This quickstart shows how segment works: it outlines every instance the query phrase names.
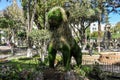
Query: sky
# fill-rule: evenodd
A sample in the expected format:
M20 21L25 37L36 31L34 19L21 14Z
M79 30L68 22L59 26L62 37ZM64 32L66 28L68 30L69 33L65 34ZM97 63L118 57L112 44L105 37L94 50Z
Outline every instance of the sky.
M109 16L110 19L109 20L110 23L114 25L115 24L118 22L120 22L120 14L114 13L110 13Z
M120 14L110 13L109 16L110 17L109 22L113 25L114 25L118 22L120 22ZM0 11L7 8L7 6L11 5L13 3L11 2L6 2L6 0L1 0L0 5ZM20 2L20 0L17 0L18 6L21 7Z
M1 0L0 3L0 10L4 10L5 9L13 3L10 1L7 2L6 0ZM18 6L21 7L21 5L20 0L17 0Z

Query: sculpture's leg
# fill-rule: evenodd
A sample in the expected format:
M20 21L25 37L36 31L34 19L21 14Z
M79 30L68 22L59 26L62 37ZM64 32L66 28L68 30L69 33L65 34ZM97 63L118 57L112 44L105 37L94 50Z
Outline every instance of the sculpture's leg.
M70 70L70 49L68 45L64 45L61 49L61 50L63 57L63 61L65 68L65 70Z
M52 44L51 42L48 48L48 54L49 62L49 66L50 68L54 68L54 64L56 56L57 51L54 49Z
M82 53L80 48L76 42L75 41L75 45L74 45L71 50L71 54L75 59L78 67L80 67L80 66L82 63Z

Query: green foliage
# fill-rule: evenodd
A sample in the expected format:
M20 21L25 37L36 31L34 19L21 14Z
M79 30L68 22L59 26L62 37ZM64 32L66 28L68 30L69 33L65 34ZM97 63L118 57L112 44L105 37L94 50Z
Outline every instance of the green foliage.
M8 27L8 20L5 19L7 18L0 18L0 28L3 28Z
M43 46L44 41L46 41L50 39L50 35L51 36L49 31L47 30L42 30L44 29L40 30L32 30L29 34L30 39L31 37L32 42L36 47L37 48L41 48L41 46Z
M91 72L93 68L89 66L82 66L82 69L86 74L87 75Z
M112 38L116 39L119 38L120 38L120 33L114 33L113 35L112 33Z
M99 32L95 31L91 34L91 37L97 38L98 37L98 33Z
M17 36L21 38L25 38L26 36L26 31L22 30L21 30L17 32Z
M120 23L119 21L116 25L120 28Z
M57 55L56 58L57 62L62 61L62 57L59 55Z
M20 72L19 69L12 66L8 66L4 65L0 67L0 72L1 70L0 75L0 79L3 80L14 80L19 79L19 77L18 73Z
M75 25L79 26L79 25L82 27L77 27L77 28L79 32L80 36L79 36L81 40L81 43L82 45L85 44L84 42L86 29L90 26L91 23L97 21L98 20L98 16L99 10L98 8L94 6L94 9L93 6L95 4L91 3L91 0L90 1L86 0L79 1L81 0L73 1L71 0L70 5L70 10L69 8L70 14L71 15L69 20L73 26L72 26L74 29Z
M18 34L14 34L18 32L17 31L19 26L20 28L23 21L22 9L19 8L17 4L18 3L12 3L11 5L6 8L3 12L3 16L4 17L0 18L0 28L4 29L5 28L6 28L8 32L6 37L10 37L7 39L11 39L12 36L14 36L14 41L17 36L16 35ZM17 0L13 0L15 1Z
M74 38L77 43L79 42L79 38L77 37Z
M88 51L90 49L90 45L91 44L87 43L86 48Z
M33 78L36 78L38 74L36 73L41 73L41 70L37 68L40 66L41 66L43 65L39 65L39 63L38 58L40 57L36 57L29 59L28 59L24 57L25 58L15 59L11 60L11 61L4 64L0 64L0 80L36 80Z
M41 29L44 29L45 27L46 17L46 13L52 8L56 6L64 6L64 2L68 0L37 0L36 7L36 12L35 10L36 13L35 14L34 21L37 26ZM28 5L28 1L24 0L22 0L22 4L24 12L24 15L26 19L27 17L27 8L29 7L25 7ZM33 8L34 4L32 3L36 0L31 0L29 1L30 5L30 17L33 11L34 11L34 6Z
M89 1L85 0L81 2L77 1L79 2L72 2L71 5L72 5L70 9L70 11L72 19L76 19L74 20L79 22L80 21L81 22L82 21L86 22L90 20L90 22L98 21L97 20L97 14L99 11L100 10L96 8L92 8L92 5Z
M38 41L45 40L50 38L50 32L47 30L42 30L44 29L40 30L32 30L30 34L29 35L33 40L34 41Z
M85 71L84 71L81 69L77 67L75 67L75 72L82 76L85 76Z
M60 9L57 9L57 10L49 12L48 15L48 20L53 20L51 19L58 21L56 22L61 22L62 20L62 15Z
M22 9L19 8L17 3L16 0L13 0L16 2L13 3L4 10L4 17L7 17L5 18L13 20L18 23L16 23L17 24L25 22L24 21L23 13ZM14 23L14 27L15 25Z
M82 66L81 68L77 67L74 68L76 73L77 73L85 77L86 76L93 70L93 68L89 66Z
M15 22L15 21L10 19L4 18L0 18L0 28L8 28L13 27L13 26Z
M114 28L114 29L117 33L119 31L120 33L120 22L118 22Z
M91 33L91 38L97 38L98 36L98 31L93 31L95 32ZM104 33L102 32L100 32L100 33L102 37Z

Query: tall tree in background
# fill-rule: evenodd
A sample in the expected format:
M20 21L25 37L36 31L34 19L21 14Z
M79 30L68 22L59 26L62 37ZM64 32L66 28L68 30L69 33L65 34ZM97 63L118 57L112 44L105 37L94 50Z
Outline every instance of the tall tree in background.
M10 28L13 34L12 35L13 35L13 38L16 35L14 33L17 33L15 31L17 31L18 27L20 27L20 24L22 24L24 21L23 20L24 18L23 18L23 11L22 11L23 10L19 8L17 3L16 0L13 0L12 5L8 6L7 9L4 11L4 16L6 19L12 20L13 22L12 24L13 24ZM14 39L13 39L14 40ZM14 42L14 41L13 41Z
M18 25L19 27L22 22L23 24L23 14L22 9L19 8L16 1L17 0L13 0L11 5L9 6L4 10L3 11L3 16L4 14L3 19L5 20L6 19L8 23L4 24L5 25L10 24L7 26L1 26L4 28L5 27L10 29L11 30L16 31L13 29L17 29L18 27Z
M105 0L98 0L96 1L92 1L93 5L99 9L100 10L97 16L98 16L98 52L100 52L100 46L101 34L101 27L102 15L104 13L104 9L103 2Z
M119 21L116 25L116 30L119 31L120 31L120 23Z
M25 1L27 0L22 0L22 4L24 12L24 15L28 24L27 23L28 29L27 27L28 33L30 33L33 26L33 22L35 22L35 23L39 30L40 29L44 29L48 26L46 26L47 22L46 24L47 20L46 22L46 16L47 12L50 8L54 6L61 5L64 0L60 1L62 0L56 0L58 1L54 0L29 0ZM30 43L28 43L30 47L32 45L30 40L28 38L28 41ZM29 50L28 52L30 52Z
M117 8L120 8L120 0L106 0L104 3L104 4L107 9L108 13L112 13L111 12L120 14L120 10Z
M99 13L99 9L95 7L94 9L90 1L86 0L82 0L80 1L69 1L71 2L70 6L71 4L70 10L71 18L70 19L70 23L71 27L76 28L79 32L81 41L80 39L80 41L82 45L86 44L84 43L85 37L85 30L89 27L91 23L98 20L97 14Z
M53 7L56 6L63 6L65 1L67 0L38 0L37 4L37 8L34 21L35 21L36 24L39 29L45 29L47 27L46 24L46 15L49 10Z
M47 13L52 7L57 6L63 6L65 1L67 0L37 0L36 4L36 8L34 17L34 21L38 28L39 29L44 29L45 28L46 20L46 15ZM27 2L26 0L22 0L22 4L24 12L25 17L27 18L27 6L29 1L30 5L30 17L32 12L34 7L33 8L34 4L31 4L35 2L34 0L30 0Z
M98 36L99 34L98 39L98 43L99 49L98 47L98 52L100 52L100 46L101 32L101 22L103 22L104 21L107 25L109 23L108 18L109 13L113 12L118 13L120 12L120 11L116 9L120 7L120 0L95 0L97 1L92 0L93 5L99 9L100 11L98 14ZM102 16L103 14L104 16L105 17Z
M31 50L32 46L31 37L30 39L29 35L32 29L33 25L34 16L36 11L37 0L22 0L22 5L23 7L25 20L27 28L26 27L27 35L27 45L28 43L27 47L28 45L27 53L27 57L32 57L32 48Z
M11 52L14 53L13 50L13 45L12 44L15 43L15 37L18 36L14 33L17 33L18 27L19 27L22 22L23 24L23 18L22 9L19 8L17 3L16 0L12 0L12 4L6 8L3 12L3 16L4 14L3 18L0 19L1 21L1 25L0 23L1 28L6 28L8 33L7 41L10 43L11 43L11 48Z

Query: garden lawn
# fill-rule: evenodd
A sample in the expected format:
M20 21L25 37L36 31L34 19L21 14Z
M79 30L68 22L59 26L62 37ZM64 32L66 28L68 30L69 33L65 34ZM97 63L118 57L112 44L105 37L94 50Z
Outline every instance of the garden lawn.
M27 70L31 69L35 69L39 64L40 61L39 60L38 61L39 57L35 57L31 58L21 57L23 58L13 59L12 60L5 62L7 61L3 62L0 62L0 67L4 65L7 66L11 66L18 67L16 68L20 70L20 71L24 69Z

